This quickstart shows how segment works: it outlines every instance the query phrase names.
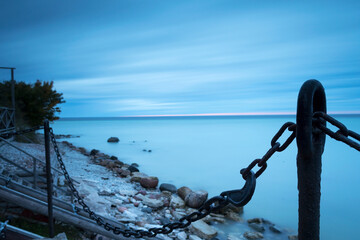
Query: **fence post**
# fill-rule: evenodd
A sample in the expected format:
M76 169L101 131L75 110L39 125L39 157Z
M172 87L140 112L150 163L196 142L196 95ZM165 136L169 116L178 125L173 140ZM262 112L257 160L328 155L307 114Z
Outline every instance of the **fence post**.
M37 162L36 158L33 158L33 180L34 188L37 189Z
M307 80L302 86L299 93L297 105L297 114L296 118L297 124L296 137L298 149L297 160L298 185L299 195L299 212L298 235L298 240L320 240L320 194L321 166L321 157L324 150L325 138L325 134L320 131L315 131L313 128L313 113L319 111L326 112L326 98L324 89L320 82L316 80ZM327 123L320 123L325 125Z
M50 134L49 121L45 119L44 124L44 128L45 148L46 168L47 183L47 187L48 207L48 216L49 234L50 238L54 238L54 230L53 211L52 194L53 190L52 177L51 172L50 151L50 139L49 132Z

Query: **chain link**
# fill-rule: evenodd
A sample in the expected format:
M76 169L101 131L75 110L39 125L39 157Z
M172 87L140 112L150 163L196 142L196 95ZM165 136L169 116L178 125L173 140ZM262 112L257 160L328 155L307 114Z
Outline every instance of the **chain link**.
M360 143L356 142L349 138L350 137L360 142L360 135L357 133L347 129L345 125L340 122L329 115L323 112L316 112L313 114L313 118L314 126L319 129L326 134L335 139L339 141L343 142L349 146L359 151L360 151ZM339 129L335 132L326 127L325 124L320 124L323 122L328 122L334 126L338 128Z
M267 166L267 162L270 158L275 152L281 152L285 150L292 142L295 139L296 135L296 124L292 122L285 122L287 123L283 124L276 134L274 136L271 141L271 147L265 154L261 159L256 159L252 162L250 163L248 167L241 170L240 172L242 175L244 179L246 179L250 172L256 165L261 168L255 173L256 178L257 178L266 170ZM291 133L290 135L282 145L278 142L279 138L283 135L287 128Z

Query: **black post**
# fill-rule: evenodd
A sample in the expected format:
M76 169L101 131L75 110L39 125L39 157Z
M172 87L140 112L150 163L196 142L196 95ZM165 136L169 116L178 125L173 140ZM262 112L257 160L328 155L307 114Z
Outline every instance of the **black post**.
M298 149L297 162L298 179L299 201L299 212L298 235L299 240L320 240L320 201L321 161L321 157L324 150L325 138L325 134L320 131L314 131L313 126L313 113L319 111L326 112L326 98L324 89L320 82L316 80L309 80L304 83L299 92L296 118L297 124L296 136ZM325 125L327 123L321 123Z
M44 127L45 147L46 166L47 186L48 207L48 217L49 231L49 235L52 239L54 236L54 228L53 213L53 209L52 196L53 188L51 170L50 153L50 149L49 122L50 121L46 120L44 122Z
M14 68L11 68L11 87L12 103L12 107L15 111L15 87L14 72Z

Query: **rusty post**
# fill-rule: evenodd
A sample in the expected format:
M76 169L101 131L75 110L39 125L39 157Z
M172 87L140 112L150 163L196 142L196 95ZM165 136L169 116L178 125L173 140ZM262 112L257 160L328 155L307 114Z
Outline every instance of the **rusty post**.
M299 93L297 107L297 113L296 120L297 122L296 137L298 149L297 160L298 183L299 197L299 212L298 235L298 240L320 240L320 201L321 161L321 157L324 150L325 138L325 134L321 131L314 131L313 126L313 113L319 111L326 113L326 97L324 89L320 82L316 80L307 80L302 86ZM325 125L327 123L320 123Z
M52 177L51 171L50 152L50 134L49 121L45 119L44 124L44 129L45 147L46 167L47 184L47 188L48 208L48 216L49 234L50 238L54 238L54 230L53 209L52 194L53 190Z

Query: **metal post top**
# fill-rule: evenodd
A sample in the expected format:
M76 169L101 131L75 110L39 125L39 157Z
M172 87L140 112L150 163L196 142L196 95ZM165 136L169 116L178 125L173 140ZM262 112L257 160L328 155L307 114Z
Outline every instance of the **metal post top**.
M304 157L309 156L313 153L314 145L320 145L324 146L325 142L325 134L321 134L315 135L313 131L313 114L318 111L326 113L326 97L324 88L320 82L316 80L312 79L307 81L303 84L301 88L298 96L297 109L297 114L296 118L297 124L296 138L299 151Z

